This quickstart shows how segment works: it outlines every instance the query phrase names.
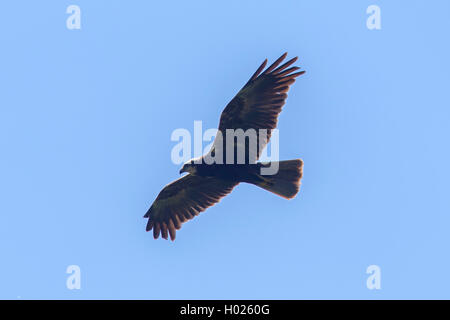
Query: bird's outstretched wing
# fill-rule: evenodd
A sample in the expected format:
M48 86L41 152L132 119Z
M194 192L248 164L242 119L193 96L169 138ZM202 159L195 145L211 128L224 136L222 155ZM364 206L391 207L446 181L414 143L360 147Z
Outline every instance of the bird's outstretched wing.
M220 199L232 191L232 189L239 183L233 181L223 180L213 177L205 177L189 174L176 180L164 187L144 217L149 219L145 230L149 231L153 229L153 235L156 240L160 234L166 240L170 234L171 241L175 239L176 231L181 228L182 223L192 219L207 208L220 201Z
M269 141L271 136L271 130L276 128L278 116L286 100L289 87L295 82L295 78L303 74L306 71L294 72L300 69L299 67L289 67L297 61L297 56L280 66L279 66L286 57L288 53L285 53L263 72L268 60L265 60L245 85L229 103L222 112L218 129L222 135L223 143L216 140L210 152L214 153L217 148L223 146L222 153L226 160L226 129L241 129L245 131L249 129L254 129L258 135L260 129L267 129L267 134L266 139L259 139L263 137L258 136L257 150L249 151L248 146L244 146L247 156L254 154L250 158L250 162L256 161L260 156L262 151ZM242 147L233 142L236 148Z

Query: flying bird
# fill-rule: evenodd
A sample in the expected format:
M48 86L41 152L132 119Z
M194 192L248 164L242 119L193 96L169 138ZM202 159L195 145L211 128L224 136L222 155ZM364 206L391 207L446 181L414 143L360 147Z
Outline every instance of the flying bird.
M231 192L235 186L242 182L256 185L282 197L289 199L293 198L298 193L302 176L303 161L299 159L266 163L258 162L261 152L270 140L272 130L276 128L278 116L286 100L288 90L298 76L302 75L305 71L295 72L301 68L292 65L296 62L297 56L281 65L288 53L285 53L265 70L267 58L260 66L244 86L228 104L222 112L216 137L210 150L207 154L200 158L187 161L180 170L180 174L184 172L188 173L164 187L144 216L148 221L146 228L147 232L153 230L153 235L156 240L160 235L165 239L175 240L177 230L181 228L182 224L190 220ZM267 134L256 135L257 144L252 146L248 139L240 142L236 139L227 135L227 130L237 130L262 132ZM277 174L263 175L261 170L273 165L278 168ZM219 161L212 163L206 158L227 159L227 153L233 161L224 163ZM243 152L245 159L239 163L237 159L239 152ZM232 149L227 148L231 145Z

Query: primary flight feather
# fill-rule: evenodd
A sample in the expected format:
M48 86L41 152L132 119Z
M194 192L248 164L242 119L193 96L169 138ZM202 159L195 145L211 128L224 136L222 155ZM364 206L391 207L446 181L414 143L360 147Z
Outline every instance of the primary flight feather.
M153 230L153 235L156 240L160 235L165 239L175 240L176 230L180 229L183 223L193 218L231 192L235 186L242 182L254 184L285 198L292 199L298 192L302 175L303 162L299 159L276 162L278 169L277 174L269 175L261 175L261 169L272 165L257 162L261 152L270 140L272 130L276 128L278 116L287 97L287 92L298 76L302 75L304 71L295 72L301 68L295 66L291 67L296 61L296 57L280 65L286 57L286 52L264 71L267 59L260 66L245 85L229 103L222 112L219 124L218 133L210 151L200 159L192 160L185 163L180 171L189 173L174 181L163 188L147 212L144 217L148 219L146 231ZM246 139L243 144L226 134L229 129L246 131L267 132L262 135L256 135L257 142L253 148ZM227 151L233 160L231 164L226 161L211 163L208 159L216 158L227 159ZM237 156L241 152L246 156L243 163L238 161ZM227 149L230 144L233 150Z

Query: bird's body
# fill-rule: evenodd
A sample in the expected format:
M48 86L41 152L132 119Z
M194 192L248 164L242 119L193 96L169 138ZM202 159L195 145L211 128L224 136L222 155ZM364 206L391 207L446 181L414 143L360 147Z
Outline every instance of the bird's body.
M232 191L234 187L240 183L248 183L253 184L285 198L291 199L298 193L302 172L303 162L299 159L266 163L257 162L262 151L269 141L272 131L276 128L277 118L286 99L289 86L295 82L295 78L305 72L292 73L299 67L287 68L295 62L297 58L292 59L280 66L287 54L285 53L263 72L267 60L262 64L246 84L225 108L220 119L218 133L211 149L208 153L199 159L191 160L184 164L180 172L188 172L188 174L169 184L161 191L144 217L149 218L147 225L147 231L153 230L155 240L161 234L163 238L174 240L176 232L184 222L188 221ZM263 170L273 166L277 169L274 173L264 174ZM230 131L239 133L238 136L227 135ZM239 141L240 133L249 133Z
M194 174L204 177L214 177L225 180L239 182L250 182L258 179L258 175L260 171L261 165L260 163L254 164L208 164L203 163L199 164L193 164L195 172Z

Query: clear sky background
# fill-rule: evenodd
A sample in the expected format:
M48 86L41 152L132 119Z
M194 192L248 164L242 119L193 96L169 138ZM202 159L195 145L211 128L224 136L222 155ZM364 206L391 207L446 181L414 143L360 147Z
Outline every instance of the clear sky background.
M285 299L318 298L333 299L449 298L450 275L449 122L450 47L448 42L450 1L436 1L171 1L5 1L0 8L0 256L0 298L115 299ZM279 120L281 160L301 157L305 162L302 188L296 199L288 201L251 185L240 185L218 204L181 228L175 242L154 239L145 230L144 214L162 187L178 177L179 166L171 163L171 132L179 127L193 130L194 120L202 120L205 128L216 128L221 111L266 57L272 61L286 51L299 57L299 63L307 72L294 85ZM81 30L66 29L66 8L73 3L81 7ZM81 269L81 290L66 289L66 267L77 264ZM373 3L381 7L381 30L368 30L366 8ZM370 264L381 267L381 290L368 290L366 269Z

